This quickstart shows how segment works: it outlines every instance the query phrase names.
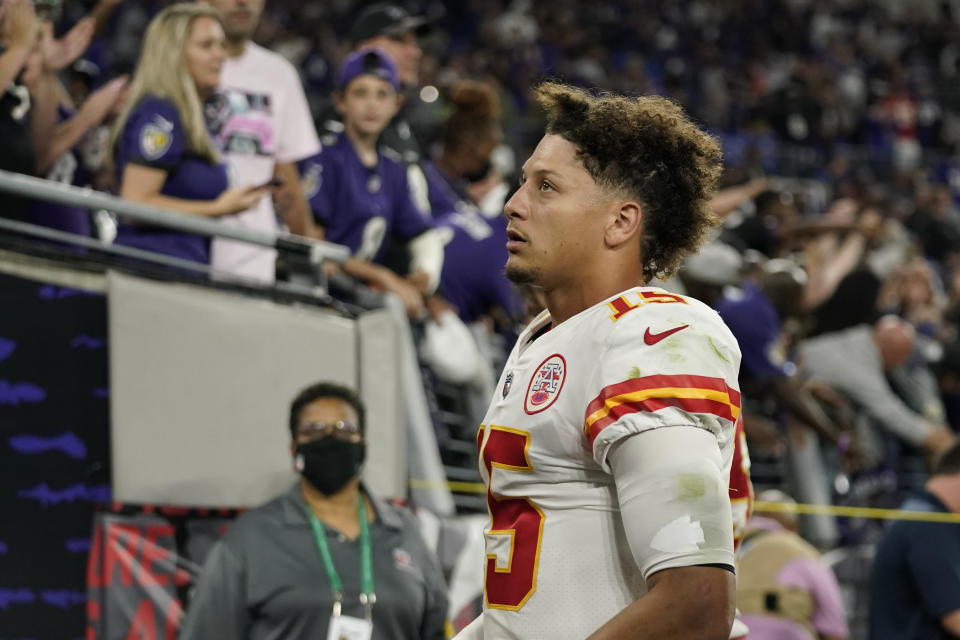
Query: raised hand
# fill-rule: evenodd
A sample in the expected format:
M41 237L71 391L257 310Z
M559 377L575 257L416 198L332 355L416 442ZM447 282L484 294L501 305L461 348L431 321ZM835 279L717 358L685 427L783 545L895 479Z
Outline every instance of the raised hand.
M129 77L125 75L112 80L90 94L81 107L80 112L93 126L100 123L111 114L120 109L125 97Z
M18 48L33 49L38 36L37 20L33 0L6 0L2 6L4 11L0 17L0 30L7 49L14 49Z
M91 17L86 17L77 22L68 33L59 39L54 39L52 33L52 25L45 23L42 38L42 46L45 70L55 72L67 67L80 57L89 47L95 28L95 21Z

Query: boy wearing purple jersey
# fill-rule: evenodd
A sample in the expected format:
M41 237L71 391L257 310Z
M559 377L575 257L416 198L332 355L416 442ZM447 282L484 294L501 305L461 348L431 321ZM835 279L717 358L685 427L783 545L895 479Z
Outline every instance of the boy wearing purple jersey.
M399 107L399 83L394 63L377 49L365 49L350 55L341 67L337 85L336 104L344 119L344 132L325 138L322 152L300 164L305 190L318 226L323 227L325 240L349 246L354 255L343 267L348 274L369 281L400 296L412 318L420 316L424 312L423 294L434 291L438 283L443 260L443 248L430 220L413 202L403 164L390 152L377 146L379 136ZM382 259L384 239L391 236L408 242L412 257L410 278L403 278L378 263Z

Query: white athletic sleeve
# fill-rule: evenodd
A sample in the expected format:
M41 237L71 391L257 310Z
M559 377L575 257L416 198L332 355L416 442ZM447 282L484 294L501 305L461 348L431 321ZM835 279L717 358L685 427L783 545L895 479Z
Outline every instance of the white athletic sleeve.
M444 246L442 238L437 230L431 228L412 239L408 245L411 255L411 272L424 272L428 277L427 293L433 293L439 284L444 261Z
M705 430L691 425L648 430L620 440L612 449L608 457L614 475L624 528L634 558L646 580L655 572L669 568L708 564L734 565L732 520L728 492L728 482L716 436Z

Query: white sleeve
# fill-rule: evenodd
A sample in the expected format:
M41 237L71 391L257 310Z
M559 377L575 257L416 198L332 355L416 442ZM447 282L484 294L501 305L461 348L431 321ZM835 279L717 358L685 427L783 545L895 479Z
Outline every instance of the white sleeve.
M427 293L434 293L439 283L444 261L444 244L441 236L436 229L431 228L415 237L408 244L411 255L411 272L424 272L428 277L428 284Z
M283 78L285 86L282 91L284 99L276 119L278 127L278 139L276 160L281 163L296 162L320 152L321 147L308 103L304 93L299 75L294 67L285 60Z
M709 564L734 565L732 522L727 479L724 475L722 455L715 435L703 428L692 426L675 426L648 430L622 439L610 450L609 459L617 489L624 529L634 558L645 579L662 569Z

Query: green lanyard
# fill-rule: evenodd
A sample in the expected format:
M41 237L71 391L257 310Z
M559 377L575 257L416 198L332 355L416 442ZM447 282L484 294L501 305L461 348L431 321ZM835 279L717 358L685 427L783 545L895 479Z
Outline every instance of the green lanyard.
M357 509L360 526L362 590L359 599L365 610L365 616L368 621L372 621L372 608L376 601L376 596L374 592L374 583L372 561L372 548L368 520L363 499L358 492L357 501ZM343 585L334 563L326 538L326 533L323 525L307 504L306 512L314 533L315 541L334 595L333 616L341 615L343 596Z

